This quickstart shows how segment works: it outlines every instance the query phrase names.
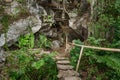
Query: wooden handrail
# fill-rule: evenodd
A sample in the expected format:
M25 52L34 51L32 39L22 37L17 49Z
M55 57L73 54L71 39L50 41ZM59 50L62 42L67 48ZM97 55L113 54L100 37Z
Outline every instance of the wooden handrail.
M109 51L116 52L120 52L120 49L112 48L105 48L101 47L89 46L81 45L73 43L68 43L75 46L81 47L81 49L78 62L77 61L76 71L78 71L80 63L81 58L83 53L83 48L88 48L100 50Z
M78 71L80 63L80 62L82 55L84 47L82 45L81 49L79 59L77 63L76 70L77 71Z
M73 43L68 43L72 45L81 47L84 46L84 48L88 48L100 50L109 51L116 52L120 52L120 49L112 48L107 48L101 47L89 46L81 45Z

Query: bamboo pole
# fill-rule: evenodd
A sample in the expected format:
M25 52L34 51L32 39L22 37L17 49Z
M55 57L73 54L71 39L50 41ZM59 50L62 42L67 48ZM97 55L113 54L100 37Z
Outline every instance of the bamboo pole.
M84 48L88 48L100 50L109 51L116 52L120 52L120 49L112 48L108 48L100 47L90 46L86 46L84 45ZM79 45L74 43L70 43L68 44L73 44L71 45L82 47L83 45Z
M78 62L77 64L76 71L78 71L80 63L80 62L82 55L84 47L85 46L81 46L81 49Z

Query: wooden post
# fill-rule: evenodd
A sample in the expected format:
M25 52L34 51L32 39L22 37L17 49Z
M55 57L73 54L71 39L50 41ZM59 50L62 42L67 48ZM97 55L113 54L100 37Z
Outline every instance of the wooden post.
M66 48L65 49L65 54L67 52L68 48L67 49L68 37L68 33L65 33L65 38L66 36L65 40L66 38L66 45L65 43Z
M81 46L81 49L78 62L76 67L76 71L78 71L80 63L80 62L82 55L84 46Z

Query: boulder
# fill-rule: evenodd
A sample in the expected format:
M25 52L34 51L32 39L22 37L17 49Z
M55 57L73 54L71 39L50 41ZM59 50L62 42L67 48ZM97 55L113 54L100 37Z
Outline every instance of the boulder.
M60 41L56 40L55 39L52 43L52 49L56 49L60 48Z
M7 32L0 35L0 47L2 47L5 43L6 42L8 46L9 46L15 42L16 42L18 38L20 35L29 33L29 28L31 28L33 33L36 33L38 30L39 32L39 30L41 27L41 22L37 17L33 16L29 16L28 18L24 19L20 19L20 20L15 22L9 26L9 28Z

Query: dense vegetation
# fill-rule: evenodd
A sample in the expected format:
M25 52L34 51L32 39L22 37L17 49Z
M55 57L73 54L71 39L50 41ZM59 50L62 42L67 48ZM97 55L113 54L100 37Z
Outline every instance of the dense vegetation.
M52 59L53 53L50 55L41 55L41 57L34 56L36 55L30 52L32 51L21 50L18 50L10 52L13 54L7 58L7 63L9 64L6 64L10 66L6 67L5 68L5 69L9 76L10 80L41 80L45 79L50 80L57 80L57 70L55 62L56 61Z
M92 34L88 39L86 42L87 42L87 45L98 46L107 47L116 48L120 48L120 34L119 36L120 30L120 7L120 1L118 0L100 0L101 1L96 1L94 8L93 21L91 22ZM83 56L81 61L80 72L87 72L87 80L90 80L95 78L97 80L119 80L120 78L120 56L119 52L113 52L103 51L88 49L84 49ZM71 55L72 63L75 67L77 62L79 56L78 56L80 49L80 48L76 46L76 47L71 50ZM81 44L80 41L77 41L78 44ZM78 54L73 54L76 53Z
M42 48L47 48L51 45L49 40L43 35L40 35L38 40L36 40L36 44L37 44L35 47L34 43L35 45L34 41L35 39L33 33L31 32L30 34L24 35L20 35L22 36L18 39L18 43L16 43L16 48L17 46L19 47L15 50L11 50L7 51L7 55L8 55L6 59L7 59L6 64L5 68L4 66L4 70L3 72L6 76L3 77L2 80L6 80L7 78L11 80L45 80L43 79L48 80L57 80L57 69L55 61L53 58L56 54L56 52L53 52L49 54L44 54L44 52L42 52ZM39 49L35 50L32 48L34 48L36 47ZM9 56L8 54L9 52Z

